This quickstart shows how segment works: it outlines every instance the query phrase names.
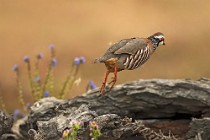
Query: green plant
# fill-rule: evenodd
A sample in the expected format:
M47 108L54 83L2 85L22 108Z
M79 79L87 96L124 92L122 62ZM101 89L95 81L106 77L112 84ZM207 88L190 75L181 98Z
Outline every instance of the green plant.
M53 93L55 88L54 83L54 70L57 65L57 61L56 56L55 49L54 45L50 45L49 47L51 54L50 59L48 64L48 68L45 76L43 79L40 75L40 69L39 64L41 60L43 60L44 54L40 53L36 56L36 60L34 64L35 65L32 65L31 60L29 56L24 56L23 61L26 62L28 79L30 87L30 91L34 100L35 101L36 101L44 97L50 96L51 95L60 98L64 98L67 94L72 88L74 84L77 79L78 72L81 64L85 63L85 57L77 57L75 58L72 66L64 82L60 91L58 94ZM20 70L19 65L15 64L12 69L16 74L16 80L18 92L18 98L19 102L23 107L25 110L26 106L25 108L24 92L23 87L20 78Z
M90 136L92 139L90 140L98 140L98 139L101 135L101 133L99 127L95 121L90 121L89 124Z
M20 80L20 76L19 67L17 64L15 64L12 69L16 74L16 80L18 92L18 99L19 103L23 106L24 110L25 111L26 111L24 107L25 105L25 101L23 95L23 91L22 84Z
M70 124L69 128L65 129L63 132L62 138L65 140L76 140L77 136L77 132L80 128L81 130L82 124L82 123L78 121L74 120L73 119L70 123Z
M63 131L63 135L62 136L63 140L76 140L77 136L77 131L82 128L83 124L82 126L82 122L74 120L73 119L70 123L69 127L67 128ZM98 140L98 139L101 135L101 133L99 127L95 121L90 121L88 126L90 134L89 134L91 138L91 140Z
M64 98L66 94L68 91L69 88L70 90L73 86L76 80L76 77L77 75L81 64L85 63L86 59L85 61L85 57L81 56L83 57L75 57L74 62L72 66L73 67L69 72L64 83L62 88L59 94L59 98Z
M5 106L4 102L1 96L0 97L0 108L2 112L4 112L7 116L8 113Z

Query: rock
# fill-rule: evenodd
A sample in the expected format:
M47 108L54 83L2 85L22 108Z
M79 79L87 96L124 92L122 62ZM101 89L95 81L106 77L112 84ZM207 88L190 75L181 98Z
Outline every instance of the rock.
M90 92L84 96L79 96L69 100L61 100L51 97L41 99L32 106L29 114L22 123L18 125L18 131L23 138L28 139L29 135L35 139L59 139L61 136L64 129L68 127L72 120L76 120L83 123L82 129L78 131L78 139L90 139L87 125L89 121L94 120L97 122L101 129L102 135L100 139L150 139L165 139L169 140L180 139L189 139L199 137L196 129L199 130L204 124L194 126L194 130L188 126L193 123L192 118L203 119L203 117L210 117L210 80L204 78L199 80L166 80L160 79L144 80L140 80L118 85L111 92L106 92L104 96L101 95L97 89ZM201 136L206 136L209 134L204 130ZM131 119L133 121L127 121L126 116ZM204 137L203 140L204 140L209 137ZM189 136L186 138L186 133Z
M9 115L9 116L6 115L2 112L0 115L0 136L6 133L10 133L11 132L11 128L13 124L13 117Z
M154 79L152 80L143 80L135 81L120 85L117 85L112 91L108 92L107 91L103 97L97 90L92 91L86 96L82 96L76 97L66 102L64 106L68 107L77 106L77 107L83 104L88 104L92 110L96 111L100 115L104 114L113 113L117 114L120 116L127 116L131 117L135 119L145 119L149 118L153 119L160 118L166 119L167 118L177 118L182 117L187 118L205 116L209 116L210 112L210 81L206 79L202 79L197 81L191 80L170 80Z
M76 120L80 121L84 123L88 123L89 121L94 119L97 115L95 112L89 110L87 105L82 105L78 108L73 108L70 110L66 110L62 112L61 109L59 112L61 113L56 116L55 116L48 120L44 121L37 121L38 133L36 133L34 137L40 138L41 136L43 140L47 140L52 139L54 140L59 139L62 137L62 133L64 129L70 126L70 123L73 119L74 121Z
M15 133L14 135L11 129L13 125L13 122L14 120L12 115L7 115L2 112L0 115L0 140L16 140L20 139Z
M190 119L179 119L175 120L165 119L150 119L146 120L141 120L144 125L149 128L153 128L151 129L157 132L161 131L163 134L167 135L171 133L172 134L176 137L185 139L186 135L186 134L189 130L189 125L191 121Z
M0 139L1 140L21 140L16 134L6 133L7 134L3 134Z
M195 140L195 136L201 135L199 136L203 139L200 140L210 140L210 118L197 119L195 118L193 119L192 120L189 127L190 127L190 128L186 135L187 139L191 140Z

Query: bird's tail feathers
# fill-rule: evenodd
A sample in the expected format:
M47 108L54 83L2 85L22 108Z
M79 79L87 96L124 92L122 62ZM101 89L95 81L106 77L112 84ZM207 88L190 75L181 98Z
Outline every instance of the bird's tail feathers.
M95 59L93 63L99 63L103 62L102 58L101 57L96 59Z

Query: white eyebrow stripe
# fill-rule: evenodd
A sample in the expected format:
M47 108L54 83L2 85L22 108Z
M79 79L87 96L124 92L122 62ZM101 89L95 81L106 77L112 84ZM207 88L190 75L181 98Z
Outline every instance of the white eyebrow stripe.
M159 38L160 39L165 37L162 35L157 35L159 36L154 36L155 38Z

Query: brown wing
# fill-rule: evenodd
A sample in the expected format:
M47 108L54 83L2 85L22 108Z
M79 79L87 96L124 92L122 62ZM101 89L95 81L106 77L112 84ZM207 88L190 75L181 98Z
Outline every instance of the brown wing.
M146 43L145 39L141 38L134 38L130 40L123 46L122 46L113 53L116 54L135 54L136 52L137 51L147 46L147 41Z
M105 54L108 53L113 53L117 50L124 46L130 41L134 38L129 38L131 39L125 39L118 41L120 42L115 43L107 50Z

